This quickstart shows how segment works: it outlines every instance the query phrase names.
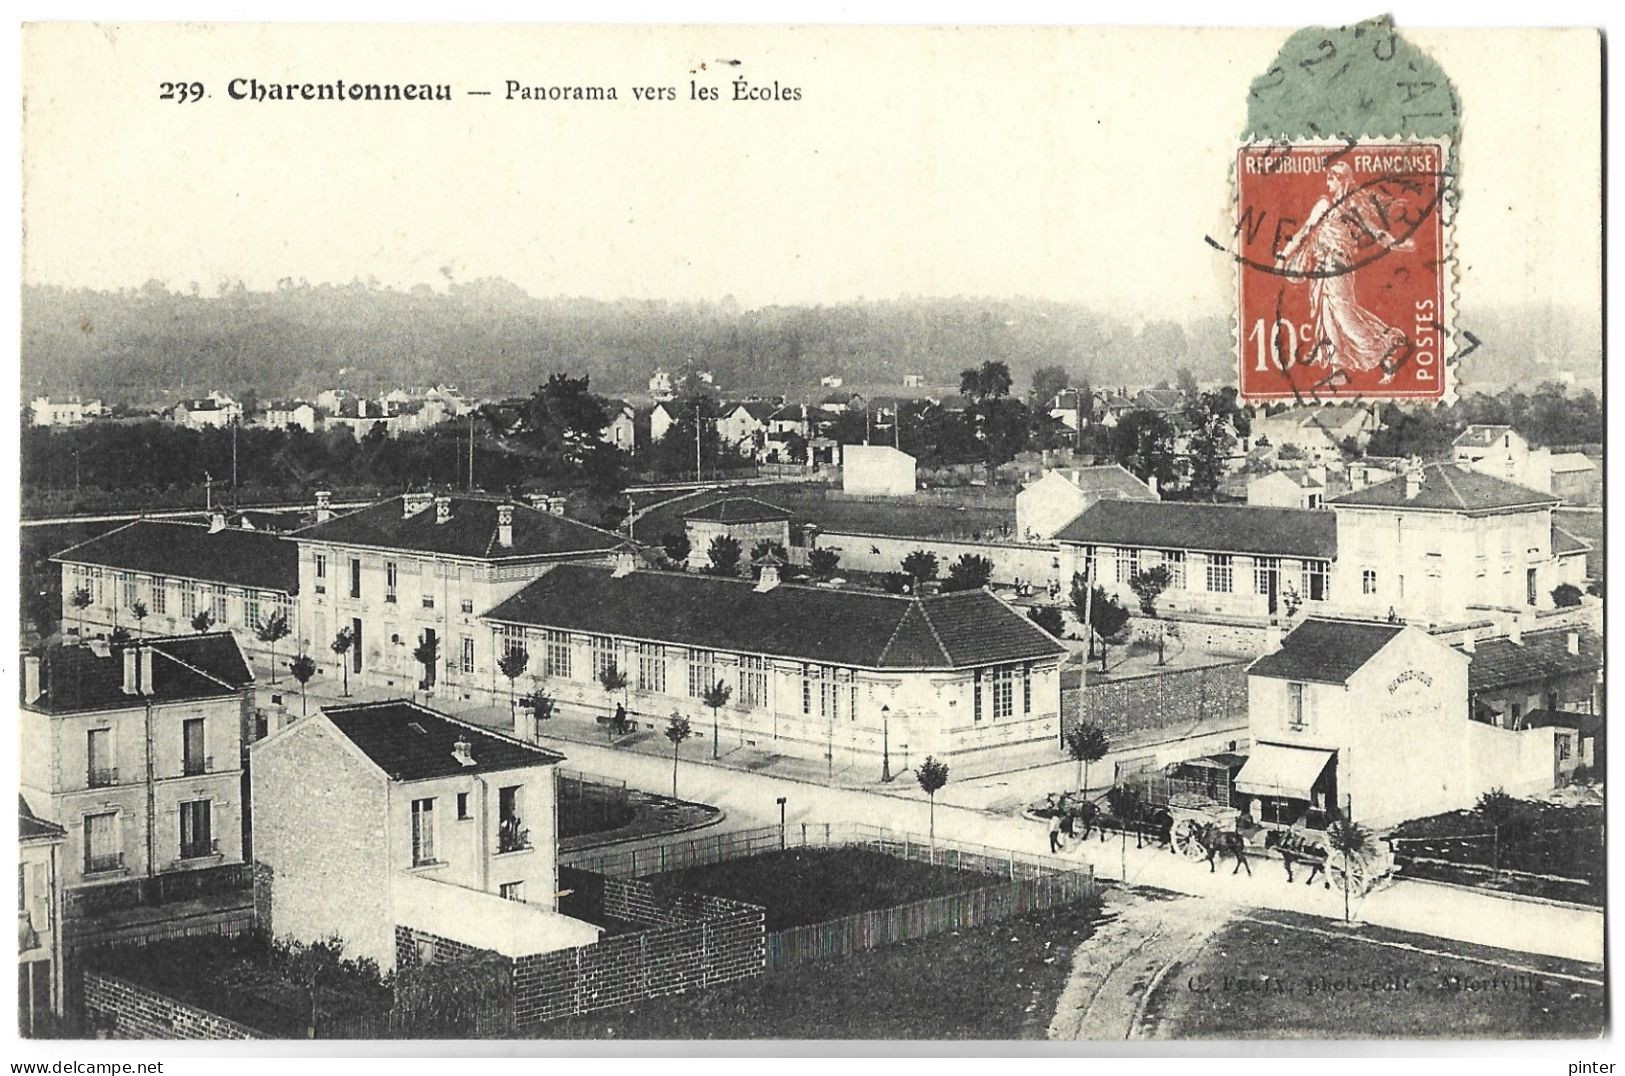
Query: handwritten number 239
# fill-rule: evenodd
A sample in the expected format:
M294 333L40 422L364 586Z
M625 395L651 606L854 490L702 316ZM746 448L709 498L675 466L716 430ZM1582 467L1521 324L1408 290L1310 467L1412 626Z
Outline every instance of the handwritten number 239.
M204 85L200 82L161 82L159 98L163 100L174 100L178 103L184 103L200 101L205 95Z

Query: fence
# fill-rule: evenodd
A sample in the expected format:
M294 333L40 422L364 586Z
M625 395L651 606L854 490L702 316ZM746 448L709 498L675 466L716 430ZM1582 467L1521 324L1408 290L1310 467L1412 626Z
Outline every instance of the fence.
M1092 868L1061 859L972 844L925 838L863 823L809 823L787 828L765 827L686 840L651 848L611 851L574 857L569 866L613 877L639 877L797 848L863 847L896 857L989 876L990 884L975 889L775 932L767 936L767 968L781 968L812 960L843 957L866 950L1005 920L1028 912L1067 905L1099 893Z
M65 913L68 918L86 918L113 911L141 906L161 905L178 901L234 893L248 899L252 886L252 869L250 864L229 864L221 866L188 871L179 871L104 885L81 888L67 892Z
M564 838L618 828L631 817L630 794L625 783L560 769L558 776L559 837Z

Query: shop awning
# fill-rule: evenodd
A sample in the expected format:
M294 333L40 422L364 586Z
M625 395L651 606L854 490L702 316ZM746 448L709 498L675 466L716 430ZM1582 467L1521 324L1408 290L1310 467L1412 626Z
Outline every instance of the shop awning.
M1255 743L1246 763L1235 778L1234 789L1249 794L1307 800L1311 798L1311 790L1335 754L1331 751Z

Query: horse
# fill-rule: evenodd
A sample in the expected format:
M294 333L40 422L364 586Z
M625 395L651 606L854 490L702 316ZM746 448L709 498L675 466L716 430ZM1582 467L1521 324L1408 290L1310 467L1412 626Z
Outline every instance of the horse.
M1294 882L1293 867L1296 862L1306 865L1310 870L1305 884L1310 886L1317 875L1322 876L1324 888L1330 889L1330 881L1326 873L1328 854L1324 847L1291 831L1272 830L1265 836L1265 849L1276 848L1281 854L1289 884Z
M1210 867L1210 873L1216 872L1216 860L1224 854L1236 859L1236 865L1231 872L1233 876L1243 868L1252 876L1250 865L1247 860L1245 839L1233 830L1226 830L1213 823L1193 823L1192 836L1206 853L1206 859Z

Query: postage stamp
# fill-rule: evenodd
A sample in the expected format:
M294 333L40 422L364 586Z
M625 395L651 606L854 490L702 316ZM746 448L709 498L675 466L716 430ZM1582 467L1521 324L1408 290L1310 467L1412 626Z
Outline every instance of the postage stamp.
M1446 396L1451 274L1445 205L1449 144L1443 139L1346 141L1284 141L1243 145L1236 156L1237 359L1240 394L1250 400L1285 399L1310 402L1351 398L1437 400Z

